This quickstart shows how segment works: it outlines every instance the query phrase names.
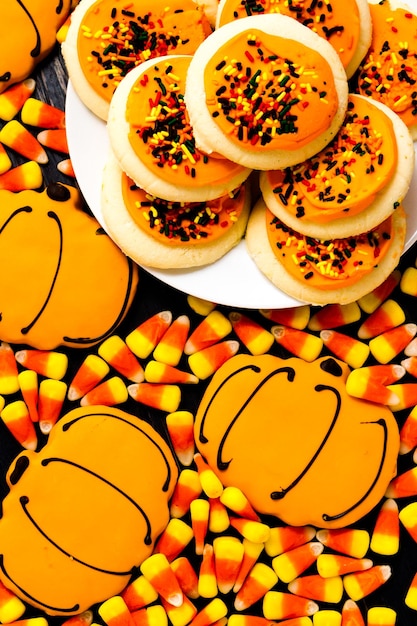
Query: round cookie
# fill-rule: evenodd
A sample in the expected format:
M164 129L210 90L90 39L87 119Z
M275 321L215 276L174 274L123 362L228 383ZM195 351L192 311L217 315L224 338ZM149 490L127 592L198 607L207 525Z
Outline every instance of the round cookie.
M233 193L211 201L191 203L173 203L151 196L133 184L120 168L114 157L110 156L106 165L103 178L101 210L106 226L106 230L128 256L141 265L166 269L195 267L212 263L219 259L241 240L245 231L250 209L250 194L245 183Z
M268 210L262 198L252 210L248 223L246 234L246 241L248 252L258 267L275 286L300 301L320 305L331 303L346 304L357 300L372 291L384 281L399 263L405 240L406 222L404 209L399 205L390 217L371 231L360 235L339 239L328 238L323 240L301 235L284 224Z
M56 43L56 33L69 15L72 5L71 0L25 0L25 2L9 1L0 2L0 38L2 50L0 60L0 94L9 86L19 82L28 77L33 71L38 63L48 55Z
M368 51L359 67L356 78L358 93L375 99L385 104L398 114L409 128L414 140L417 140L417 123L416 119L417 107L416 85L417 75L417 13L412 5L395 0L380 2L373 0L369 2L372 24L372 40Z
M3 297L0 324L0 337L3 342L26 344L38 349L49 350L61 345L78 348L94 345L113 333L127 313L135 294L138 281L138 267L122 253L100 226L97 221L85 212L81 196L77 189L59 184L51 184L43 192L27 191L16 193L0 190L0 263L9 270L0 274L0 290Z
M169 446L146 421L115 408L96 406L74 409L61 419L51 432L47 443L40 452L23 451L9 469L7 480L10 490L3 502L0 524L1 582L25 601L50 615L67 616L83 612L95 604L121 592L141 562L151 554L155 540L164 529L169 520L168 502L176 483L178 471Z
M344 118L348 95L346 74L338 56L332 46L324 39L292 18L277 14L264 14L240 19L220 27L199 46L191 61L187 76L185 99L197 146L208 154L215 152L246 167L263 170L287 167L303 161L321 150L336 134Z
M263 198L270 211L291 228L303 234L322 239L330 238L342 238L367 232L389 217L408 192L414 170L414 146L408 129L401 119L386 106L372 99L351 94L344 122L336 137L319 153L301 164L282 170L272 170L261 173L260 182Z
M231 358L217 371L206 390L197 412L195 423L195 439L197 447L224 485L240 488L258 512L278 516L284 523L296 526L311 525L326 528L345 527L363 517L381 500L390 481L395 475L399 441L398 427L391 411L385 406L359 400L348 395L345 383L350 370L346 364L333 358L324 357L310 363L297 358L283 359L270 355L256 356L240 355Z
M103 120L107 119L110 101L115 89L126 74L144 60L168 54L193 54L198 45L211 33L210 25L202 9L191 0L174 0L168 4L163 0L153 0L151 5L141 0L135 0L127 5L123 0L82 0L73 14L66 39L61 46L71 82L78 95L87 107Z
M235 190L249 175L251 170L226 159L202 153L195 144L193 127L189 120L189 113L184 100L185 79L192 57L188 55L172 55L149 60L132 70L123 80L112 98L107 125L111 147L122 170L140 187L152 195L176 202L197 202L215 199Z
M247 0L221 0L217 11L216 28L242 17L266 13L287 15L313 30L328 41L339 55L348 78L352 76L368 49L371 41L372 27L369 8L367 0L335 0L325 3L307 3L302 0L295 0L290 3L283 0L263 0L259 1Z

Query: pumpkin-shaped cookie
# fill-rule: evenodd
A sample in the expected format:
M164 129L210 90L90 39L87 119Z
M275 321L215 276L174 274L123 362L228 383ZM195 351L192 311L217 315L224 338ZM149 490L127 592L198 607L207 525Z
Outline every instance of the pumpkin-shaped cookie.
M47 444L39 453L25 451L19 455L10 469L7 478L10 490L3 503L3 514L0 521L0 580L25 601L52 615L69 615L78 613L105 599L121 592L135 570L152 551L154 542L169 520L168 501L176 484L177 468L169 446L148 423L119 409L98 406L74 409L54 426Z
M53 183L44 192L28 191L14 193L4 190L0 191L0 265L8 270L0 272L0 292L2 296L0 323L0 339L12 343L24 343L39 349L52 349L57 346L84 347L98 343L113 332L124 318L134 297L138 280L137 266L122 253L100 226L98 222L84 211L81 196L75 188Z
M56 43L56 33L69 14L72 4L71 0L4 0L0 4L0 38L1 44L0 67L0 93L9 86L22 80L31 74L37 64L49 54Z
M345 384L349 369L347 365L335 359L325 357L309 363L297 358L283 359L270 355L257 356L239 355L231 359L218 370L207 389L198 410L195 425L195 438L198 449L224 484L239 487L259 512L277 516L286 523L297 526L307 524L330 528L344 527L364 516L379 502L395 472L399 443L397 424L392 413L387 407L356 399L347 394Z

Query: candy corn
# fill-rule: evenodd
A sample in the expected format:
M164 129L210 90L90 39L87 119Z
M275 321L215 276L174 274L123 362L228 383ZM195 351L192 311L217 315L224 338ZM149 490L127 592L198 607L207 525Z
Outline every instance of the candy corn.
M358 558L364 558L368 550L370 542L370 538L369 534L366 530L358 529L322 529L317 532L317 539L327 547L347 555Z
M354 338L342 333L332 330L322 330L320 333L320 337L325 345L335 356L354 368L361 368L369 356L370 350L368 345Z
M66 619L62 622L62 626L90 626L93 620L93 614L92 610L87 610L77 615L75 615Z
M417 495L417 466L413 466L412 468L398 475L390 482L385 495L389 498L399 498L413 496Z
M163 336L172 321L172 313L169 311L163 311L154 315L142 323L135 329L127 335L125 339L126 343L133 353L140 358L145 359L150 355Z
M148 362L145 368L144 377L147 382L154 383L179 384L195 384L199 382L198 378L194 375L162 362L154 360Z
M57 168L59 172L67 176L72 178L76 178L76 176L71 159L69 158L68 158L61 161L57 164Z
M261 309L260 313L267 319L278 325L282 325L301 330L303 330L307 327L310 317L310 306L306 305L304 305L297 307L291 307L284 309Z
M365 313L370 314L374 312L391 294L395 288L400 283L401 273L399 270L394 270L383 283L371 292L362 297L357 301L359 306Z
M370 350L375 359L380 363L384 364L392 360L402 351L403 351L415 335L417 331L417 324L408 323L389 330L370 340L369 345Z
M25 612L26 608L23 602L11 591L9 591L0 581L0 621L3 623L9 623L18 620Z
M364 321L358 330L358 335L359 339L370 339L388 330L404 323L405 319L405 313L398 303L391 299L387 300L371 314Z
M16 393L19 389L18 370L14 352L7 342L0 342L0 394L6 395Z
M372 607L368 610L367 617L367 626L395 626L397 623L397 616L396 612L392 609L388 607Z
M27 162L12 168L0 175L0 190L7 190L13 192L19 192L25 190L35 190L40 188L43 183L43 175L39 164L35 161L27 161Z
M226 340L201 350L190 355L188 359L189 366L191 370L199 379L204 380L210 376L216 371L230 358L236 354L239 348L239 342L232 340Z
M196 554L200 555L203 553L208 527L210 511L210 504L208 500L197 498L190 503L191 525L193 530L195 543L195 550Z
M199 595L204 598L213 598L217 596L218 590L214 559L214 550L212 545L208 543L204 545L198 578L198 587Z
M265 543L265 550L268 555L273 557L292 549L309 541L315 536L316 530L311 526L298 527L288 526L270 527L270 534L268 539Z
M59 419L63 405L67 392L67 384L60 380L49 379L45 379L40 382L39 389L38 414L39 420L39 425L40 429L43 434L48 434L54 425Z
M223 490L223 486L220 480L206 462L200 453L196 453L194 457L202 488L206 495L210 498L219 498Z
M263 614L267 619L276 620L281 620L306 616L311 616L318 611L319 607L313 600L307 598L295 596L294 594L274 590L266 593L263 602Z
M236 610L242 611L247 609L261 599L264 598L268 591L272 589L278 582L278 578L274 570L267 565L261 562L257 562L249 573L240 589L235 596L234 606Z
M181 398L181 389L176 385L162 383L158 384L144 382L142 383L136 383L128 386L128 394L136 401L156 409L167 412L175 412L178 408Z
M244 550L243 558L233 589L236 594L242 586L247 576L257 561L264 548L264 544L252 542L244 537L242 543Z
M45 147L60 152L68 154L69 152L66 133L65 129L47 129L38 133L37 138L38 142Z
M403 293L413 296L417 296L417 268L409 266L405 270L401 278L400 284L400 288Z
M417 377L417 356L413 355L401 361L401 365L408 373L414 377Z
M184 348L184 353L187 355L191 355L213 345L226 337L232 330L232 323L219 311L213 310L194 330L189 337Z
M274 626L276 622L269 620L264 617L256 615L240 614L231 614L228 619L228 626ZM292 626L311 626L312 624L311 620L307 617L307 622L298 622Z
M342 577L338 576L323 578L317 574L310 574L312 575L301 576L291 581L288 586L288 590L296 595L302 596L314 600L330 603L337 603L341 601L343 594L343 584Z
M166 527L160 536L155 547L155 552L159 552L164 554L170 562L179 556L180 554L193 539L193 531L191 527L181 519L171 518Z
M28 159L44 165L48 162L48 157L44 149L37 139L17 120L12 120L6 123L0 131L0 142L24 157Z
M187 295L187 302L191 309L196 313L203 316L206 316L213 311L216 306L216 304L212 302L192 295Z
M398 411L412 407L414 407L417 403L417 383L412 382L410 383L400 383L387 386L387 389L393 393L399 398L399 402L397 402L391 406L392 411Z
M370 547L373 552L383 555L393 555L397 553L399 548L399 513L397 503L392 499L387 499L383 504L378 514L371 538Z
M171 499L170 510L171 517L179 518L183 517L190 509L191 503L197 499L201 493L202 488L198 472L192 469L183 469L180 473Z
M35 429L27 408L25 404L22 400L16 400L6 405L1 412L0 416L10 432L23 447L29 450L35 450L37 446L37 437Z
M252 355L258 355L265 354L270 349L274 342L274 338L271 333L242 313L234 312L229 314L229 318L232 324L233 330Z
M394 388L385 385L372 377L367 368L359 368L350 372L346 381L346 390L348 394L354 397L369 401L387 405L393 407L400 404L400 399Z
M413 577L411 582L407 590L406 595L404 601L407 606L413 610L417 610L417 572Z
M300 330L282 326L273 326L271 330L276 342L293 354L303 359L308 362L312 362L320 355L323 345L322 339L310 333Z
M144 381L144 370L134 354L120 337L116 335L112 335L100 344L98 350L98 354L112 367L120 374L124 376L129 380L138 383Z
M132 617L134 621L134 626L168 626L169 622L166 610L161 604L157 604L147 607L143 608L133 612Z
M351 323L357 322L361 316L360 308L356 302L353 302L348 304L343 305L336 303L326 305L317 311L311 318L308 324L308 328L313 331L318 331L326 329L331 329Z
M35 371L28 369L18 373L18 381L21 393L28 410L30 416L33 422L37 422L39 418L38 411L38 399L39 395L38 376Z
M23 123L28 125L46 129L53 128L65 128L65 113L56 107L31 97L25 101L25 102L21 110L21 118Z
M36 86L35 79L29 78L11 86L0 95L0 119L1 119L7 122L13 119L18 114L26 100L32 95Z
M69 386L67 395L69 400L73 401L79 399L97 386L105 377L109 373L110 369L109 365L100 357L91 353L84 360L77 371Z
M142 562L140 569L142 573L155 589L161 597L174 606L181 606L183 599L183 594L175 575L169 564L167 557L161 553L155 553Z
M88 406L100 404L106 406L113 406L127 401L128 397L128 392L125 384L120 377L114 376L96 386L89 392L82 397L80 403L81 406Z
M317 559L317 572L324 578L344 575L348 573L365 570L373 566L373 563L371 559L365 558L360 559L344 555L326 553L324 554L320 554Z
M129 610L130 611L134 611L150 604L158 599L158 594L149 581L142 575L134 579L124 590L121 595Z
M190 411L180 410L167 414L166 421L167 428L173 448L181 464L185 466L190 466L193 460L195 448L193 431L194 427L194 416ZM146 367L145 374L146 376Z
M323 609L316 612L313 616L313 626L342 626L342 615L338 611L331 609Z
M342 626L365 626L365 622L361 612L357 603L350 599L345 601L342 610Z
M417 502L412 502L405 506L399 513L399 519L403 525L415 542L417 542Z
M227 607L224 601L219 598L214 598L197 614L195 618L191 621L189 626L209 626L216 623L220 620L227 615Z
M158 343L153 352L153 356L155 360L174 367L178 365L182 356L189 332L190 322L188 316L182 315L173 321Z
M355 601L358 601L371 593L377 589L389 579L391 575L391 568L387 565L374 565L373 567L365 571L347 574L343 579L343 585L345 590L349 597Z
M198 586L198 578L196 573L188 558L184 556L181 556L171 562L171 567L175 575L184 594L191 599L195 599L199 597Z
M113 596L101 604L98 608L98 613L107 626L134 626L135 623L126 604L121 596Z
M223 535L215 538L213 542L214 558L215 570L218 589L221 593L226 594L230 592L233 588L235 583L243 560L244 552L243 543L235 537Z
M272 566L279 579L286 583L290 582L299 576L315 562L323 550L323 545L319 542L310 542L277 556L272 561Z
M256 521L259 521L259 517L251 505L246 497L240 489L232 486L225 487L220 497L221 502L234 513L242 517Z
M236 517L230 517L230 524L245 538L255 543L265 543L268 539L270 534L270 530L269 526L259 521L255 521L251 519L238 518Z
M16 361L26 368L31 369L41 375L51 379L60 380L65 376L68 365L68 358L66 354L59 352L43 350L34 350L28 349L17 351L15 354Z
M209 530L214 533L219 533L223 532L229 528L230 524L230 519L226 508L221 502L219 497L217 498L210 498L209 501L210 506L209 523Z
M191 601L191 600L184 596L182 604L179 607L171 605L161 598L162 605L166 612L169 622L173 626L187 626L191 620L195 617L197 613L197 609L195 605ZM154 625L159 626L159 622Z
M3 144L0 143L0 175L4 174L10 170L12 166L12 162L6 150L3 145Z

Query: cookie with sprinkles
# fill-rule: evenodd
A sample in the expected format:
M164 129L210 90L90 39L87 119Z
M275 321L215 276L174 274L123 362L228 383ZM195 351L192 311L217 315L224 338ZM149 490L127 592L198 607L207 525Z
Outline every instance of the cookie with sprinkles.
M263 170L285 167L301 162L319 151L334 137L342 123L346 111L348 91L346 73L334 48L324 39L291 17L277 14L264 14L243 18L226 24L213 32L198 48L192 59L187 76L185 99L194 131L197 146L208 154L215 152L246 167Z
M106 230L126 254L141 265L165 269L197 267L215 262L225 254L241 240L245 231L250 208L250 193L245 183L231 193L214 200L188 203L184 202L170 202L151 195L136 186L119 167L114 155L110 155L104 172L102 198L102 213L106 226Z
M211 33L210 24L202 9L191 0L174 0L168 3L164 0L154 0L150 3L138 0L128 3L124 0L82 0L73 14L66 39L62 45L62 50L72 84L78 95L85 105L99 117L106 120L110 101L114 91L124 76L132 69L145 60L168 54L193 54L198 45Z
M288 168L261 173L260 184L265 202L271 212L295 230L312 237L325 238L331 233L333 237L346 237L368 231L389 217L404 198L409 188L414 169L414 147L408 128L392 110L375 100L351 93L344 123L335 138L321 151L303 163Z
M361 63L357 73L357 92L373 98L385 104L398 114L410 129L413 139L417 139L417 12L407 5L394 0L383 0L379 2L372 0L370 6L372 25L372 41L368 52Z
M221 0L218 7L216 23L217 28L227 23L243 17L267 13L288 15L326 39L335 49L341 60L349 78L353 75L370 46L372 29L369 6L367 0L335 0L323 2L319 0L293 0L289 3L285 0Z
M146 61L129 73L120 84L111 101L107 126L111 147L122 170L140 187L150 194L174 202L198 202L212 200L234 191L249 175L252 170L216 155L207 155L197 147L184 96L185 80L192 56L188 55L172 55Z
M333 303L346 304L354 301L371 292L385 280L398 264L404 246L406 223L405 214L401 204L389 218L370 231L359 235L338 239L332 238L318 239L302 235L286 225L269 211L261 198L252 210L249 220L246 235L246 242L249 253L258 267L276 287L300 301L318 305Z

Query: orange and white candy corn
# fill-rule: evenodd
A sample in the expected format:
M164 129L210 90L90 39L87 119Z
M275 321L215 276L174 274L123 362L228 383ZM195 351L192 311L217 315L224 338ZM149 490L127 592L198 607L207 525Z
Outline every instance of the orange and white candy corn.
M134 626L168 626L169 622L166 610L162 604L157 604L142 608L132 613L132 617L134 621Z
M342 610L342 626L365 626L365 622L358 604L351 599L345 600Z
M196 313L202 316L206 316L210 313L216 308L216 304L208 300L191 295L187 295L187 302L191 309Z
M217 596L218 590L214 558L214 550L212 544L206 543L203 548L202 559L200 565L198 577L198 587L199 595L204 598L213 598Z
M401 510L399 513L399 518L404 527L408 532L414 541L417 543L417 502L411 502L403 508Z
M414 377L417 377L417 357L415 354L408 356L408 358L404 359L401 361L401 365L408 373ZM413 353L414 351L414 339L408 347L412 344L413 344ZM407 348L406 347L405 352L406 353L407 352Z
M66 131L65 129L45 129L37 134L37 139L39 143L45 147L53 150L59 152L68 154L69 152Z
M313 626L341 626L342 622L342 617L340 612L333 609L321 609L313 615Z
M181 606L183 599L183 594L176 577L165 555L161 553L155 553L143 561L140 567L142 573L155 589L161 597L174 606Z
M232 340L226 340L208 347L199 351L195 352L189 356L188 363L191 370L200 380L204 380L216 372L226 361L237 353L239 349L239 342Z
M268 525L258 521L237 517L230 517L230 524L245 538L255 543L265 543L268 539L270 535L270 529Z
M9 590L0 582L0 619L1 623L10 623L18 620L25 612L26 608L24 604L13 592Z
M218 534L228 529L230 525L230 520L228 512L226 508L220 500L220 497L216 498L209 498L210 511L209 518L209 530L214 533Z
M127 585L127 587L122 591L121 595L129 610L130 611L135 611L154 602L154 601L158 599L158 593L147 579L142 575L140 575Z
M43 183L43 175L40 165L35 161L27 161L27 162L12 168L0 175L0 189L15 192L19 192L25 190L35 190L40 188Z
M234 585L232 590L236 593L240 590L247 576L250 572L264 549L264 544L253 542L243 537L242 543L244 551L242 562Z
M346 382L346 390L348 394L354 397L386 405L392 407L399 405L400 399L395 390L379 380L370 373L369 368L359 368L351 371L348 376ZM399 365L393 367L397 368L400 375L403 370Z
M359 339L370 339L390 329L405 323L405 313L399 304L395 300L389 299L384 302L371 314L365 320L358 329L358 335Z
M136 383L141 383L144 379L144 370L136 357L119 335L112 335L101 343L98 348L98 355L102 358L120 374L124 376L129 380Z
M261 309L260 312L265 318L278 325L282 325L301 330L303 330L307 327L310 317L311 310L309 305L302 305L298 307L291 307L284 309Z
M5 405L0 414L0 416L10 432L19 443L26 449L31 450L35 450L37 446L37 437L35 429L27 408L25 404L22 400L16 400Z
M369 347L372 354L377 361L382 364L388 363L394 359L398 354L404 350L416 334L417 330L417 325L412 323L407 323L396 327L385 332L370 340Z
M169 311L163 311L154 315L147 319L127 335L125 339L126 343L134 354L140 358L145 359L150 355L157 345L172 322L172 313Z
M258 515L244 494L239 488L231 486L224 487L224 489L220 497L221 502L230 510L234 513L242 517L256 521L260 521Z
M190 327L190 321L187 315L182 315L173 321L156 346L153 352L153 359L174 367L178 365L184 352L184 348L188 335Z
M392 609L388 607L383 606L381 607L372 607L368 610L367 615L367 626L395 626L397 623L397 616L396 612Z
M327 547L347 555L358 558L364 558L369 548L370 540L370 535L366 530L360 529L349 529L320 529L317 533L317 539Z
M194 459L195 448L194 437L194 416L190 411L180 410L168 414L166 417L166 423L169 436L176 455L182 465L189 467Z
M147 406L163 411L171 413L178 409L181 399L181 391L178 385L158 383L160 384L143 382L141 383L135 383L128 386L128 394L135 400Z
M57 170L61 173L67 176L72 178L76 178L76 175L73 167L72 160L69 158L65 159L64 159L57 164Z
M178 384L195 384L199 382L199 380L195 375L177 368L173 366L160 361L152 360L145 365L144 377L147 382L155 383Z
M252 355L262 355L269 351L274 342L274 338L273 335L259 324L240 312L233 312L228 315L234 331L238 337Z
M400 283L401 273L399 270L394 270L383 283L371 292L362 297L357 301L359 306L365 313L370 314L374 312L391 294L395 288Z
M359 321L361 316L361 312L357 302L353 302L343 305L336 303L326 305L318 310L310 319L308 324L308 328L313 331L320 331L326 329L331 329Z
M279 526L270 528L270 534L268 539L265 543L265 550L268 555L272 557L292 549L309 541L314 538L316 531L314 527L310 526L302 526L298 527L288 526Z
M93 619L93 614L92 610L87 610L79 614L72 616L66 619L62 622L62 626L91 626Z
M282 620L314 615L319 608L316 602L308 598L301 597L285 592L272 590L267 592L263 600L263 614L267 619L276 620Z
M362 558L360 559L344 555L329 553L319 554L317 561L317 571L323 578L327 578L335 576L342 576L351 572L362 571L371 568L373 565L373 561L368 558Z
M413 296L417 296L417 268L409 266L405 270L402 275L400 283L400 288L403 293Z
M319 574L310 574L312 575L301 576L291 581L288 586L288 591L297 595L317 601L335 604L341 601L343 594L343 581L341 576L337 576L326 578L321 577Z
M22 156L29 160L31 160L43 165L48 162L48 157L43 147L35 137L17 120L12 120L6 123L0 131L0 142L4 145L10 148Z
M46 129L51 128L65 128L65 112L54 106L32 97L29 97L25 102L21 110L21 119L23 123L28 125Z
M107 626L134 626L135 623L125 602L121 596L113 596L98 606L98 613Z
M335 356L349 365L353 368L361 368L369 356L370 350L368 345L352 337L334 330L322 330L320 333L320 337L325 345Z
M60 380L65 376L68 366L68 358L66 354L56 351L29 349L17 351L15 354L16 361L26 368L31 369L41 375L51 379Z
M227 606L223 600L219 598L214 598L200 611L190 623L189 626L210 626L218 622L227 615Z
M199 597L198 584L198 578L196 573L188 558L184 556L181 556L171 562L171 567L175 575L184 594L191 599L195 599Z
M397 554L399 547L399 537L400 533L399 514L398 506L395 500L391 499L386 499L382 505L378 514L371 537L370 547L373 552L383 555L392 555Z
M210 504L208 500L200 498L195 498L190 504L191 525L193 530L195 543L195 551L197 555L202 555L206 539L208 528L210 512Z
M400 454L405 454L409 452L414 449L417 445L417 406L415 406L410 412L406 418L404 423L400 430Z
M39 389L38 411L39 425L40 429L43 434L48 434L60 417L67 391L67 387L66 383L60 380L49 379L45 379L40 382Z
M268 591L272 589L278 582L278 577L272 568L261 562L257 562L249 573L235 597L234 606L237 611L242 611L248 608L263 598L264 598Z
M0 142L0 175L1 175L9 171L12 167L12 162L4 146Z
M97 355L90 353L84 360L75 374L69 386L67 395L68 399L72 401L80 399L100 383L102 382L110 370L108 363L103 359Z
M39 387L38 380L38 376L36 372L29 369L25 369L18 374L18 380L21 393L24 401L28 409L31 418L33 422L37 422L39 420L38 409Z
M205 494L210 498L217 498L221 496L223 490L223 486L220 480L198 451L194 456L194 457L202 488Z
M223 339L232 332L232 325L228 318L226 318L219 310L214 310L206 316L194 330L189 337L184 348L184 353L187 355L191 355L215 344Z
M281 554L272 559L272 566L279 579L286 583L290 582L299 576L311 566L315 563L318 557L323 552L324 546L319 542L308 542L308 543Z
M215 571L218 589L221 593L226 594L232 590L235 584L244 556L244 547L242 542L238 538L231 536L223 535L215 538L213 542L214 557Z
M408 587L404 601L407 607L414 610L417 610L417 572L413 577Z
M37 84L33 78L28 78L11 86L0 95L0 119L7 122L13 119L19 113L25 102L33 93Z
M271 330L276 342L287 350L292 354L308 362L311 362L317 359L321 352L323 345L322 339L310 333L304 331L283 326L273 326Z
M391 569L389 565L375 565L366 571L351 573L343 577L343 585L345 590L349 597L355 601L358 601L375 591L389 579L391 575Z
M0 394L7 395L15 393L19 390L18 370L14 352L11 347L7 342L0 342Z
M202 491L201 481L197 471L189 468L185 468L180 473L171 499L170 508L170 515L175 518L180 518L186 515L190 509L190 504L199 497Z
M162 598L161 599L162 605L166 612L169 622L173 626L187 626L190 622L196 615L198 611L196 607L187 596L184 596L182 604L179 607L171 605ZM154 625L159 626L159 622Z
M171 518L166 527L158 539L154 551L159 552L164 554L170 562L179 556L191 541L193 538L193 530L187 523L180 519L176 518Z
M399 398L399 402L391 405L391 411L398 411L409 408L414 407L417 403L417 382L411 382L409 383L399 383L387 386L387 389L393 393Z
M413 496L417 495L417 466L413 466L412 468L407 470L393 478L388 487L386 493L386 497L395 499L400 498Z
M117 376L115 376L104 381L95 387L81 398L80 403L81 406L90 406L95 405L114 406L126 402L128 398L128 392L125 384L121 378Z

